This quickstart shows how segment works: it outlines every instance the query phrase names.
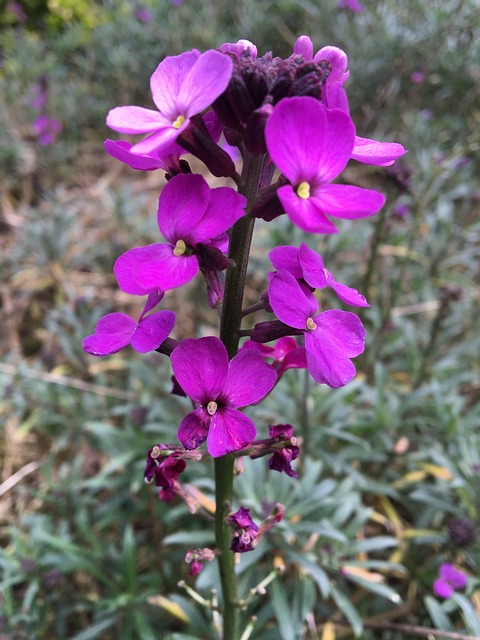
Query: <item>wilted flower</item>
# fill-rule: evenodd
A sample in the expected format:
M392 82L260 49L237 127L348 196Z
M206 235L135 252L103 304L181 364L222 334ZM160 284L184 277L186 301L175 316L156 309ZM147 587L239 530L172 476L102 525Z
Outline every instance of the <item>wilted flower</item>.
M250 510L243 507L241 507L238 511L227 518L228 524L233 527L234 533L232 541L230 546L230 550L236 553L242 553L252 551L254 542L258 535L259 528L253 521L250 514Z

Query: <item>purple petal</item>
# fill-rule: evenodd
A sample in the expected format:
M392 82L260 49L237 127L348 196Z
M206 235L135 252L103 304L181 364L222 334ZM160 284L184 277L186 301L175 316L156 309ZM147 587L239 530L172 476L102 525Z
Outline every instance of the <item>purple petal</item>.
M270 304L276 316L282 322L294 328L305 330L307 319L315 314L318 309L318 303L313 295L309 298L300 286L294 276L287 271L283 270L274 274L270 282L268 291Z
M325 215L321 205L316 198L311 198L303 199L298 196L290 185L286 185L277 189L277 194L288 216L294 224L305 231L311 233L318 233L329 234L338 233L337 229ZM324 185L327 186L339 186L337 185Z
M341 387L348 383L355 375L355 368L349 359L358 355L363 352L366 332L361 322L357 316L349 312L330 310L313 317L317 329L305 332L305 346L307 353L307 363L309 372L317 382L324 383L333 388Z
M220 187L210 190L210 200L201 220L195 225L191 223L191 233L190 237L193 244L203 243L222 234L232 227L235 222L245 214L246 198L229 187Z
M153 132L163 127L170 126L172 123L163 115L157 111L136 106L124 106L115 108L109 111L106 121L107 126L112 129L121 133L134 134L141 134Z
M373 215L379 211L383 206L385 202L385 197L379 192L354 186L337 184L326 184L315 191L314 198L311 198L307 201L315 200L318 207L325 213L339 218L348 219L354 219L366 217Z
M189 125L190 121L187 119L179 128L173 127L171 123L166 124L159 128L153 133L131 147L131 151L133 154L142 155L149 155L156 154L160 156L164 155L166 150L170 149L180 133Z
M163 291L155 291L150 293L148 297L143 310L140 316L139 323L147 313L156 307L165 295Z
M138 170L151 171L160 168L165 168L163 162L158 157L150 156L142 156L136 155L130 152L132 145L126 141L114 141L108 138L104 143L105 150L113 157L128 165L132 168Z
M356 136L355 143L351 156L351 158L362 163L377 166L390 166L400 157L407 153L404 147L400 143L381 142Z
M326 109L322 106L326 110L327 118L327 126L322 156L319 159L319 164L317 176L323 182L329 182L338 176L343 170L350 159L355 139L355 127L349 115L340 109Z
M302 55L305 61L309 61L313 59L313 43L309 36L303 35L298 37L294 45L293 52L298 55Z
M327 128L327 110L315 99L308 97L296 97L282 99L276 106L265 127L265 137L269 153L274 163L293 185L297 185L303 181L311 182L318 174L319 162L323 155Z
M447 599L453 595L454 589L452 585L442 578L438 578L433 585L433 591L436 596Z
M277 369L279 377L287 370L293 368L307 368L306 351L304 347L299 347L297 346L289 351L281 361Z
M329 272L327 272L329 278L328 285L333 289L340 300L348 305L360 307L370 307L370 305L367 301L366 298L355 289L335 281Z
M347 54L341 49L337 47L329 45L322 48L314 55L314 62L319 63L326 60L331 64L331 71L327 79L327 83L330 84L334 82L338 82L345 83L349 76L349 72L347 72L348 60Z
M182 83L176 103L179 113L185 116L190 117L199 113L211 105L225 90L229 83L233 68L233 63L229 56L219 51L211 50L200 55Z
M92 355L99 356L109 355L117 352L129 344L132 336L138 324L132 318L125 314L121 313L111 313L101 318L96 325L95 334L86 337L83 342L83 347L86 352Z
M237 451L247 446L255 439L256 433L256 429L255 425L251 419L237 410L228 407L224 407L218 410L212 418L207 440L207 447L208 451L212 457L219 457L231 452Z
M190 450L199 447L207 438L209 429L210 417L204 408L200 407L186 415L180 425L177 434L177 436L184 448Z
M303 278L303 273L302 268L299 262L299 248L294 246L287 246L280 246L275 248L269 252L269 257L272 264L276 270L284 269L291 273L297 279Z
M309 248L306 244L302 243L299 250L299 262L301 266L303 278L311 287L318 288L323 288L328 286L325 267L321 256L313 250Z
M277 374L273 367L265 363L263 357L254 351L250 350L242 350L231 360L228 375L222 395L231 407L236 408L244 407L257 402L270 392L274 385L277 379Z
M173 253L174 247L169 244L157 244L156 256L150 259L137 262L133 270L133 277L140 287L142 287L146 290L160 289L164 291L181 286L193 279L198 272L198 258L194 255L187 255L177 256Z
M211 196L211 190L204 178L198 174L179 174L171 179L165 186L160 196L157 219L160 230L164 237L174 245L179 239L188 240L191 235L191 231L203 217Z
M171 357L173 372L178 382L187 395L193 400L203 404L216 400L223 389L228 373L229 361L226 349L222 342L217 337L207 337L203 338L183 340L172 352Z
M133 335L130 343L133 349L140 353L145 353L156 350L169 335L175 323L175 313L167 310L163 310L154 313L142 319L139 323Z
M456 569L452 564L448 563L443 563L439 569L439 577L444 580L449 582L453 587L455 589L463 589L466 585L468 581L468 577L462 572Z
M178 96L182 85L189 72L199 57L199 52L195 50L191 50L176 56L170 56L165 58L159 65L151 77L150 86L153 100L159 111L169 118L169 123L172 124L180 113L177 107Z
M139 264L156 260L164 245L158 244L153 244L142 247L137 247L129 250L120 256L116 261L114 265L114 272L121 290L132 295L146 295L159 290L156 286L150 288L139 284L136 279L134 274L136 269Z

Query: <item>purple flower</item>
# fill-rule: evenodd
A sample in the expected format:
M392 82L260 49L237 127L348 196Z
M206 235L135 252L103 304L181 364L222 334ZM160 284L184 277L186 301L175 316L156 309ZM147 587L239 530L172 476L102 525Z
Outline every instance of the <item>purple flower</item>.
M364 164L379 166L390 166L399 158L408 152L401 144L392 142L382 142L355 136L355 142L351 157L353 159Z
M141 6L134 11L134 14L135 18L141 22L145 23L149 23L153 19L153 15L152 13L147 7Z
M297 279L303 280L311 287L321 289L327 287L331 287L341 301L351 306L366 307L370 306L363 295L356 290L334 280L332 274L325 268L322 257L303 242L299 248L292 246L282 246L274 248L269 254L270 259L274 267L278 270L285 269Z
M234 529L234 533L230 547L230 550L236 553L242 553L252 551L254 542L258 535L258 526L253 521L250 514L250 510L240 506L240 509L235 513L230 515L227 519L228 524Z
M424 82L425 78L425 73L421 70L417 70L411 74L410 79L413 84L421 84Z
M253 43L248 40L244 39L240 39L235 43L224 43L218 48L222 51L226 53L230 53L234 54L239 59L244 52L248 52L253 59L257 59L257 47Z
M119 351L129 344L136 352L145 353L156 350L169 335L175 323L175 313L167 310L159 311L144 317L146 310L143 311L138 323L129 316L122 313L112 313L100 318L96 326L94 334L87 337L83 340L83 347L86 352L95 356L103 356L112 354Z
M298 458L300 450L298 446L290 444L287 444L284 448L274 452L268 463L269 468L280 472L284 472L291 477L298 478L298 474L291 466L291 462ZM277 425L269 425L269 432L270 438L288 439L292 438L294 429L290 424L281 424Z
M238 410L262 399L273 387L278 376L271 366L266 364L261 356L254 351L246 350L240 352L229 362L227 351L222 342L216 337L205 338L184 340L172 351L171 358L173 372L179 384L185 392L198 406L183 419L178 432L178 438L186 449L194 449L207 440L207 449L211 456L217 457L239 450L251 443L256 436L256 428L252 420Z
M129 141L107 139L104 144L105 150L113 157L128 165L133 169L145 171L150 171L158 169L162 169L169 173L173 170L177 173L181 172L179 161L180 157L189 152L173 141L169 144L161 148L161 156L157 150L150 153L140 154L131 152L132 145ZM217 143L221 135L222 128L217 116L213 111L209 111L203 118L206 126L213 140Z
M354 186L329 183L342 172L351 156L355 140L355 128L349 116L339 109L328 109L315 99L308 97L294 97L281 100L276 106L266 125L265 132L267 146L273 161L291 183L278 189L277 194L287 214L294 223L307 232L336 233L337 229L324 214L341 218L354 219L374 215L383 205L386 198L379 192Z
M200 268L219 270L226 269L228 262L221 252L227 238L225 232L244 214L245 198L229 187L210 188L204 178L197 174L179 174L171 179L164 188L159 198L158 219L159 230L169 242L144 246L131 249L118 258L114 266L114 271L121 289L127 293L135 295L142 295L158 290L164 291L178 287L193 279Z
M299 346L293 337L288 336L278 340L274 346L270 346L249 340L242 346L242 349L252 349L259 353L265 358L273 358L272 366L277 371L278 377L277 382L286 370L293 368L307 368L305 349Z
M363 13L365 10L364 6L357 0L337 0L337 9L347 9L355 13Z
M149 134L145 139L133 146L131 151L140 155L156 153L161 154L189 125L191 117L200 113L210 106L213 101L224 92L229 82L233 66L232 60L226 55L218 51L211 50L201 54L195 49L176 56L167 57L161 62L152 76L150 82L152 97L158 111L135 106L118 107L110 111L107 117L107 125L115 131L130 134Z
M166 502L170 502L175 496L175 488L178 484L178 477L186 468L186 461L181 457L181 453L175 452L169 455L161 456L160 454L162 450L168 449L167 445L157 445L148 451L144 475L146 484L155 481L155 486L162 488L158 495L160 499Z
M269 297L270 303L279 320L287 325L304 333L307 364L308 371L317 382L324 383L333 388L337 388L345 385L355 376L355 368L349 359L363 352L366 332L360 320L355 314L338 310L329 310L315 315L318 310L318 302L311 292L300 284L290 272L281 270L272 276L269 286Z
M215 552L208 548L201 549L187 550L185 557L185 563L190 564L189 575L193 577L199 574L203 570L203 566L202 562L208 561L212 561L215 557Z
M462 589L467 585L468 579L467 575L456 569L451 563L442 563L439 568L439 576L435 581L433 587L434 594L439 597L447 599L451 597L455 590Z
M61 124L57 119L49 117L45 115L41 115L34 119L32 124L35 132L38 137L38 142L43 146L47 146L55 142L56 139L62 128Z

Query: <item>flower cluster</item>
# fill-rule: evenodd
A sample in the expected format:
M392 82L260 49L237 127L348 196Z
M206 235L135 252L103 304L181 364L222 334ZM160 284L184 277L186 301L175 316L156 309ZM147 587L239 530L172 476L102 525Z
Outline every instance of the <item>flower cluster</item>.
M111 156L139 171L164 170L167 182L159 197L157 219L160 236L149 245L133 247L118 257L113 268L121 291L147 299L138 321L122 313L110 313L99 320L94 333L84 339L84 349L96 357L114 353L128 345L140 353L158 351L170 357L176 393L190 399L193 406L177 428L181 446L156 445L148 452L145 479L161 487L160 498L169 501L178 490L178 478L185 468L185 458L206 442L207 453L216 458L241 452L256 457L272 454L268 468L298 477L291 464L299 455L299 443L290 424L270 425L269 439L257 440L257 425L242 410L263 400L289 369L306 368L316 382L336 388L346 385L356 374L352 359L364 351L365 329L355 313L325 306L320 293L328 287L342 304L352 307L369 307L364 295L335 279L319 254L307 245L273 247L269 254L273 269L265 279L269 286L251 308L242 310L241 304L248 258L248 244L255 217L272 223L283 214L307 234L339 233L332 219L357 220L377 214L386 200L378 191L338 181L349 161L388 167L406 152L400 144L358 137L350 112L345 85L349 77L347 55L338 47L326 46L315 52L310 37L300 36L290 56L282 60L269 52L259 57L256 45L244 39L203 53L193 50L165 58L151 76L150 87L155 110L131 105L111 109L106 124L117 133L143 136L133 144L125 140L107 140L104 147ZM157 308L170 292L200 276L205 280L208 304L220 312L222 340L213 336L173 340L175 313ZM260 530L243 507L227 519L235 530L231 551L251 551ZM276 316L243 330L242 318L258 309ZM205 166L201 173L193 173L186 154L194 155ZM211 186L206 173L228 180L228 186ZM189 555L192 573L198 573L199 549ZM284 515L282 509L270 518L267 530ZM231 282L241 289L233 296ZM251 338L240 346L241 336Z

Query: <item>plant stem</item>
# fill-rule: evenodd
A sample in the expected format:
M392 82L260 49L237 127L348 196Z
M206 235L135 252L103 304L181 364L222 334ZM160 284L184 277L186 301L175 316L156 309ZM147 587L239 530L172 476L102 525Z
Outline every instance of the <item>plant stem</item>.
M247 154L245 158L239 190L247 199L246 215L236 222L232 230L229 245L229 256L236 264L227 270L220 328L220 337L226 348L230 359L234 357L238 350L243 298L247 268L255 220L248 215L253 200L257 192L263 161L263 156L252 156ZM231 532L226 520L230 512L233 495L234 456L229 455L215 459L216 514L215 519L216 547L219 553L218 559L223 599L223 640L238 640L238 614L237 587L234 560L234 554L229 550Z

